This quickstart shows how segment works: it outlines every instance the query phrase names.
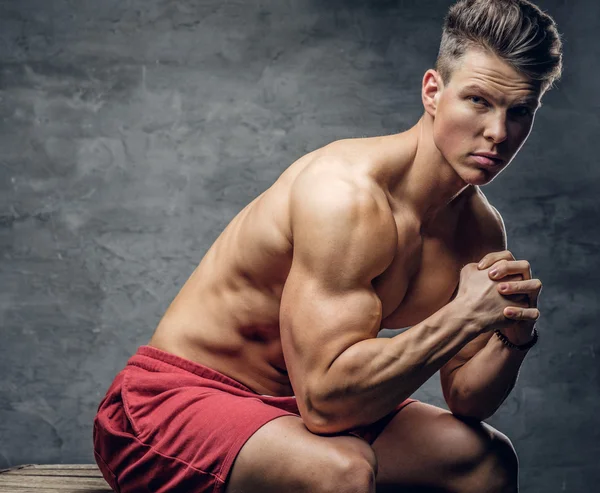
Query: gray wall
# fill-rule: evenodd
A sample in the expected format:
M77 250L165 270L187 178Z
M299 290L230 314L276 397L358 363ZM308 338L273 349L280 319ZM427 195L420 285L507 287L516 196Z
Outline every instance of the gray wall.
M0 468L25 463L92 463L91 425L98 403L114 377L139 345L147 343L161 315L222 228L243 206L269 186L288 165L304 153L339 138L391 134L408 128L421 116L420 80L435 59L441 23L449 2L273 0L234 2L219 0L85 0L0 1L0 280ZM565 72L562 82L546 96L531 137L508 171L483 190L504 216L513 254L529 260L544 285L541 300L540 342L525 359L517 386L490 423L508 435L520 453L522 492L589 492L600 482L599 407L598 254L598 115L599 3L592 1L541 0L538 4L556 18L565 41ZM414 397L444 407L437 374Z

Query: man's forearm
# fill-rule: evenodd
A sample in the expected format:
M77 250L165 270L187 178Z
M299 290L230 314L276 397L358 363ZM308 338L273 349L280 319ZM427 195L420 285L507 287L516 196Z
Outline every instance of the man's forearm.
M485 347L476 354L466 363L457 370L452 385L449 406L451 411L455 414L485 420L494 414L510 393L515 385L522 362L528 351L521 351L507 347L499 338L493 335Z
M308 414L306 424L312 432L335 433L373 422L391 412L402 400L406 399L458 352L467 343L480 333L474 322L466 317L464 308L457 302L451 302L422 322L413 326L408 330L390 339L379 338L360 341L343 352L332 364L307 402Z

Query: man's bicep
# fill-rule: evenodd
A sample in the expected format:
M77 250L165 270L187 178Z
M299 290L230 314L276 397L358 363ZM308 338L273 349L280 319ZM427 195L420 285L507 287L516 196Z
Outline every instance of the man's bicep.
M280 310L280 330L282 347L290 380L300 406L306 402L307 396L310 400L326 391L321 385L331 365L347 349L362 340L375 337L379 329L382 315L381 302L374 291L365 287L349 288L333 292L330 286L325 286L320 279L292 269L283 291Z
M376 336L381 322L381 303L371 284L372 279L383 272L393 259L395 239L393 217L382 210L381 203L367 191L354 184L329 177L309 177L292 191L290 212L293 242L293 261L282 294L280 313L281 342L290 379L301 406L308 392L317 388L334 360L348 348L359 341Z

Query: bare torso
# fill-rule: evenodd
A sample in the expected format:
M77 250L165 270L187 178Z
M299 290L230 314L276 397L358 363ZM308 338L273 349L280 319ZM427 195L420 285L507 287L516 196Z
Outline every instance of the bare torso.
M369 156L376 156L376 147L385 137L340 141L302 157L288 168L273 185L249 204L232 220L213 244L174 300L159 324L149 344L212 368L233 378L261 394L284 396L294 394L287 373L279 334L279 312L281 295L292 261L292 238L288 213L289 190L297 175L325 153L342 152L347 163L347 176L360 180L369 179ZM478 258L476 252L478 215L490 213L479 190L469 189L459 196L427 226L419 224L406 214L403 204L390 200L389 205L398 226L398 251L386 271L373 280L373 286L382 302L383 316L380 328L405 328L420 322L449 302L458 284L461 266ZM347 159L349 155L360 157L360 165L357 159Z

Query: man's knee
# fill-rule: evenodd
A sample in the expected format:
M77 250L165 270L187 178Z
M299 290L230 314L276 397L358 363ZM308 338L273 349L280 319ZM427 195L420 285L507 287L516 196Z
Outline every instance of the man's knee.
M463 426L459 425L451 432L455 434L457 448L455 469L458 474L473 478L474 484L485 484L488 491L508 492L517 490L519 461L514 446L508 437L488 424L480 422L470 422L466 421Z
M518 461L515 450L509 438L493 427L480 421L461 418L457 418L452 415L446 415L447 422L446 426L442 426L445 435L445 442L454 444L453 448L455 452L452 456L457 468L470 469L493 458L497 462L508 467L518 467Z
M518 485L519 461L514 446L508 437L497 430L492 428L493 437L491 441L491 451L488 459L488 468L491 484L495 484L495 489L489 491L508 492L517 491Z
M340 446L339 442L331 454L329 463L323 477L324 483L320 485L322 490L327 493L374 493L375 489L377 470L377 460L374 451L367 443L362 440L347 436L349 442Z

